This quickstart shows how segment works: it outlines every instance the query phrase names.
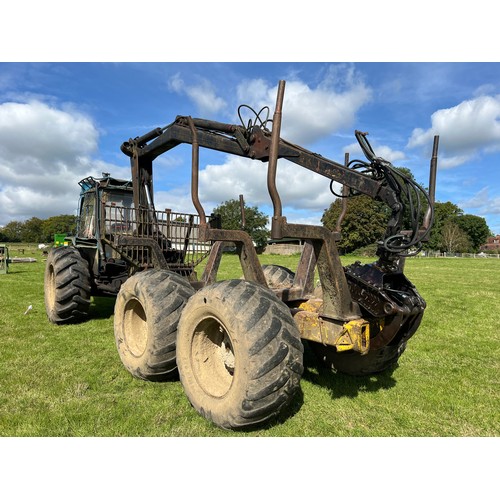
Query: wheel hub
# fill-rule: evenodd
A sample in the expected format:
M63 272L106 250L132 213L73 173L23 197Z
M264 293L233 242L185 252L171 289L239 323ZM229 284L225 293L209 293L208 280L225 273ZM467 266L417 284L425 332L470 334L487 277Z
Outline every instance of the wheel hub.
M134 298L129 301L126 305L124 313L124 334L126 345L133 356L138 357L142 355L145 352L147 344L147 323L145 311L140 301Z
M225 328L219 320L214 317L207 317L200 322L195 329L195 333L192 344L192 357L193 371L200 385L206 393L214 397L223 397L229 390L232 384L235 368L235 356L230 338Z

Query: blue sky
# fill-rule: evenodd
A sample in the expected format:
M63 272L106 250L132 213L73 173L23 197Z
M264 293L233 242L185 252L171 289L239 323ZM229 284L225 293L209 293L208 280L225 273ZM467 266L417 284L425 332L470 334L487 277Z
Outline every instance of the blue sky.
M128 159L118 149L123 141L169 123L179 114L238 124L237 106L244 103L259 109L265 104L274 109L278 80L286 79L282 137L342 163L346 150L354 157L361 157L354 136L354 129L366 130L376 153L397 165L410 168L417 180L427 186L430 150L434 133L440 135L436 200L454 202L467 213L483 216L494 234L500 234L500 63L397 63L227 62L114 63L60 62L49 63L7 62L0 65L0 224L36 216L43 218L62 213L75 213L78 191L77 181L88 175L99 175L104 171L126 178L130 176ZM200 197L208 211L227 199L243 194L247 203L269 214L270 208L265 179L265 166L202 149L201 155ZM327 180L281 160L278 167L278 186L289 221L318 223L323 211L334 199L329 191ZM192 212L189 190L190 148L183 145L158 159L155 169L156 207Z

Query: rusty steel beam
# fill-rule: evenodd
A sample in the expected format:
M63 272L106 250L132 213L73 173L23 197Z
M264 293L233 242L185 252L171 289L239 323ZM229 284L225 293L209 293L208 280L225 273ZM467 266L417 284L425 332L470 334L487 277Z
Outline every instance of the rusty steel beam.
M278 158L284 158L305 168L384 202L392 207L398 202L397 198L393 190L386 187L380 180L376 180L334 161L280 139L278 146ZM271 137L267 135L258 127L252 127L248 142L250 149L246 150L235 137L234 131L230 135L222 135L209 130L198 128L195 124L198 146L265 162L269 160L271 147ZM132 139L122 145L122 150L129 156L136 155L140 164L149 167L146 157L150 162L167 151L183 143L192 144L195 135L190 128L187 117L165 128L161 135L148 144L139 147ZM231 125L227 127L242 132L243 128ZM200 119L192 119L194 124Z

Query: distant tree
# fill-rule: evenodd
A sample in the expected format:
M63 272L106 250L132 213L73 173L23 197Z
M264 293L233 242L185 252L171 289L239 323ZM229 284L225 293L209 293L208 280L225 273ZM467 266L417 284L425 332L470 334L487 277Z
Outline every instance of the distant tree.
M470 251L472 247L471 242L465 231L460 228L457 223L452 220L447 220L444 224L441 231L441 251L452 253L458 252L462 253Z
M9 241L6 235L2 232L0 232L0 242L5 242Z
M257 247L264 247L267 243L270 233L266 227L268 223L268 217L257 209L257 207L249 207L244 204L245 225L244 230L248 232ZM242 220L239 200L232 199L223 203L214 209L214 214L220 215L221 219L222 229L242 229Z
M77 217L74 215L57 215L44 220L42 224L42 234L41 241L46 242L54 242L54 234L74 234L76 230L76 225Z
M23 226L22 222L14 220L8 223L2 230L3 233L6 237L8 242L18 242L22 241L21 239Z
M2 228L3 241L16 242L33 242L37 243L46 242L53 242L54 238L54 234L66 233L67 234L74 234L76 227L76 216L72 215L57 215L44 220L37 217L33 217L24 222L16 221L12 221Z
M21 235L21 241L26 242L33 242L38 243L43 240L43 230L42 228L43 220L37 217L33 217L24 222L22 226Z
M434 222L431 231L429 241L426 246L431 249L436 250L446 251L447 245L442 243L449 238L451 234L455 232L450 224L456 225L467 236L469 243L469 251L477 252L482 244L485 243L491 232L484 218L469 214L465 214L462 209L455 204L449 201L444 203L438 202L435 203L434 212ZM444 233L446 227L446 236Z
M365 195L350 197L347 203L348 207L346 215L341 225L342 239L339 243L339 248L347 253L380 241L385 234L391 213L390 209L385 203L376 201ZM400 194L402 203L404 207L401 230L413 229L415 224L419 226L422 224L427 207L427 199L419 192L418 187L425 191L424 187L418 183L409 169L402 167L394 167L395 171L394 178L402 187ZM337 199L323 214L322 223L330 229L334 229L341 210L342 203L341 199ZM420 203L420 211L415 214L411 212L410 207L416 210ZM408 183L404 178L410 179ZM412 219L416 216L417 220Z
M485 219L481 217L469 214L464 214L455 219L456 224L466 233L470 241L471 241L472 251L477 252L482 244L486 243L487 239L491 235L491 231L488 226Z
M363 195L348 197L347 204L347 212L341 224L341 228L342 238L338 245L339 249L345 253L349 253L357 249L374 243L380 240L383 236L385 232L390 213L389 209L384 203L375 201L370 197ZM334 201L327 210L324 211L321 221L324 226L331 230L335 230L338 218L342 208L342 200L339 198Z
M448 201L446 202L436 202L434 206L434 221L431 229L429 241L425 247L434 250L442 250L442 233L444 225L450 221L454 221L459 216L463 215L463 210L453 203Z

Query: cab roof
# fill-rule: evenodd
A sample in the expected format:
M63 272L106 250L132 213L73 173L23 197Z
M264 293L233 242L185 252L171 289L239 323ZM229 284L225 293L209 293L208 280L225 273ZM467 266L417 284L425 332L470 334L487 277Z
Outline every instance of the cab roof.
M101 188L99 189L121 190L132 191L133 189L131 180L127 180L119 179L112 177L108 174L103 174L103 177L99 178L91 176L85 178L80 181L79 184L81 188L81 194L82 194L92 189Z

